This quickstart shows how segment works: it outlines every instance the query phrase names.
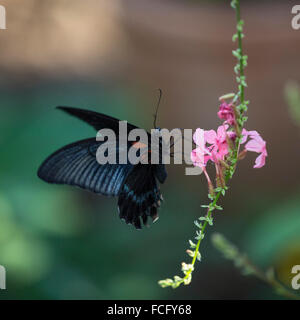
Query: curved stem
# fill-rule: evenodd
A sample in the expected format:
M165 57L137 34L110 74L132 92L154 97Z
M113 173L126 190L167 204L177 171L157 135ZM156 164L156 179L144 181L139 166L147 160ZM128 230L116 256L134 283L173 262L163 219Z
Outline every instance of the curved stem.
M195 253L191 264L194 266L199 250L200 245L202 240L202 238L200 238L197 243L195 250ZM217 203L218 200L221 195L221 190L216 196L213 202L212 203L212 207L214 207ZM206 220L201 229L201 234L204 234L204 232L208 224L208 221ZM211 218L213 210L214 209L209 209L207 213L207 217L210 218ZM186 279L191 275L192 271L191 269L185 276L184 279Z
M241 58L242 56L243 58L242 36L243 37L241 26L242 23L240 11L240 1L238 0L235 3L235 7L237 26L238 46ZM245 100L245 93L244 95L245 90L245 86L241 82L240 99L241 104L244 104ZM240 74L241 78L244 77L244 66L243 59L240 59L239 64L240 70Z

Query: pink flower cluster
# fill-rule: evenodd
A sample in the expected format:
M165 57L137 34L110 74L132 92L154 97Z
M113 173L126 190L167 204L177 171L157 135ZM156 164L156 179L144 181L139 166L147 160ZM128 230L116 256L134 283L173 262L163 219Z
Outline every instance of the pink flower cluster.
M194 134L193 139L197 146L198 147L191 152L191 159L194 165L204 168L209 160L213 162L217 165L221 160L224 161L230 150L230 144L232 146L237 136L231 126L236 126L236 119L232 104L228 104L223 102L218 113L219 119L225 120L223 124L217 128L217 132L213 130L205 130L198 128ZM246 144L244 153L248 151L259 153L259 155L256 159L254 168L259 168L264 167L267 155L266 143L257 131L248 131L243 128L241 144Z

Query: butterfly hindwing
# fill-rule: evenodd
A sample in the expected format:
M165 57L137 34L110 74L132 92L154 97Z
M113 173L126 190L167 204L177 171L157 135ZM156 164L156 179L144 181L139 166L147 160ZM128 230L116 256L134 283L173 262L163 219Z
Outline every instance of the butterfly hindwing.
M159 182L163 184L165 181L167 177L167 174L166 169L164 164L159 164L154 166L152 167L154 167L154 171L155 175L157 178Z
M125 220L126 223L134 225L137 229L141 229L141 219L146 226L148 217L151 217L154 222L158 217L158 209L162 198L155 175L155 165L149 165L137 164L126 178L120 191L118 205L120 218Z

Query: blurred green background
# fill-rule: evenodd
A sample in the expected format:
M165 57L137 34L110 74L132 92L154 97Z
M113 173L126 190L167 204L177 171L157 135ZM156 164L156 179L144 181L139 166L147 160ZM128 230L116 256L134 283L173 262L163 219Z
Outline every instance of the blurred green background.
M234 14L227 1L196 1L122 0L117 1L77 0L27 1L2 0L7 12L7 30L0 30L0 95L1 99L0 134L0 263L7 269L7 290L0 290L0 299L259 299L279 298L270 289L256 279L244 277L211 246L208 233L202 248L203 262L198 265L191 285L174 290L160 288L156 281L180 273L180 262L187 260L185 251L194 232L193 220L203 214L199 206L207 202L204 176L184 176L184 166L167 166L169 177L161 189L165 199L158 222L139 232L118 219L116 199L99 196L72 187L48 185L37 178L36 173L41 162L52 152L64 145L83 138L95 136L95 132L85 124L56 110L58 104L95 110L130 122L147 129L151 128L158 87L164 92L158 123L163 128L215 128L219 123L216 115L219 95L235 90L231 37L235 26ZM249 57L247 98L251 101L247 128L259 131L268 143L267 167L259 170L253 169L255 154L241 162L226 198L221 202L225 210L216 216L214 230L222 233L246 252L253 261L262 267L274 266L280 280L290 287L292 265L300 264L300 196L299 144L300 128L294 112L289 111L289 103L295 111L300 105L296 88L285 97L284 89L289 80L300 82L299 66L300 32L291 29L291 1L241 1L246 28L245 49Z

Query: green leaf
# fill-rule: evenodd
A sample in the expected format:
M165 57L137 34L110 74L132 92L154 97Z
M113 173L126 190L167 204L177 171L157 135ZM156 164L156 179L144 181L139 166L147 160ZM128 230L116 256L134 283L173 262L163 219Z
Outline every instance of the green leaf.
M196 220L195 219L194 224L195 224L197 228L202 229L202 227L203 227L201 223L200 223Z
M200 261L201 261L201 255L199 251L197 253L197 260Z
M192 248L196 248L196 244L194 243L192 242L194 241L189 240L190 247Z

